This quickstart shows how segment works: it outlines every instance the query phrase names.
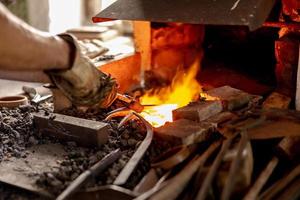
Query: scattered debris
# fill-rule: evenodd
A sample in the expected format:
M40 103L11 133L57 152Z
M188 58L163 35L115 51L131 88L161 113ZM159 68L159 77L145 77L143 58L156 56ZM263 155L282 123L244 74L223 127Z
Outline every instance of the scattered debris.
M36 107L29 105L24 105L16 109L0 108L0 162L4 159L8 159L13 156L14 157L26 157L24 151L27 146L33 145L33 143L36 143L37 139L33 131L33 118L31 112L38 110Z

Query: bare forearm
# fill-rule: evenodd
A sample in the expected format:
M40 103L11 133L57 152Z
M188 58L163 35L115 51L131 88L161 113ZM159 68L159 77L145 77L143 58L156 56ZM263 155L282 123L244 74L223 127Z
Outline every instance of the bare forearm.
M48 83L52 82L51 81L48 75L47 75L42 71L19 71L5 70L1 70L0 68L0 79L4 79L21 81L30 82Z
M31 27L14 16L0 3L0 59L0 69L11 70L36 70L59 69L65 69L69 67L69 63L70 47L65 41L58 37L49 35L39 31Z

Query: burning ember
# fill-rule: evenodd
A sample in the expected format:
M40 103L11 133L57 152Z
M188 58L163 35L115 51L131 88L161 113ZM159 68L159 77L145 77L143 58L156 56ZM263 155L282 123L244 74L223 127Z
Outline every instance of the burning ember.
M158 89L159 90L151 90L141 97L141 101L142 105L158 105L156 106L150 106L145 108L141 114L145 119L155 127L159 127L163 125L167 122L172 122L172 111L180 107L185 106L192 101L196 100L198 98L201 91L201 87L196 78L197 73L200 68L200 56L195 59L193 64L191 65L187 71L182 70L178 70L170 86Z

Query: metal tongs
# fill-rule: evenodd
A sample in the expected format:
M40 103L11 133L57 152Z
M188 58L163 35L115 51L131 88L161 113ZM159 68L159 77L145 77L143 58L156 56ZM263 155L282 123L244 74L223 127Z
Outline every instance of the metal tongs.
M134 98L128 95L117 93L117 99L123 102L127 108L128 108L135 111L135 112L139 113L143 111L144 107L144 106L140 104L140 102Z

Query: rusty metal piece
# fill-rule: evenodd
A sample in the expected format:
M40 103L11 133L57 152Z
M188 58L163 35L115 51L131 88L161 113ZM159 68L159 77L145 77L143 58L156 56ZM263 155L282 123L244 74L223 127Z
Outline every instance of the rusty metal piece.
M237 177L236 176L239 167L240 167L242 160L243 155L242 155L249 141L248 138L246 130L241 132L241 138L238 147L237 154L232 163L230 167L230 170L225 184L221 195L221 200L229 200L231 196L231 194L234 189L234 187L236 184ZM250 178L252 173L252 171L251 169L250 172ZM252 162L252 169L253 167L253 160ZM250 184L250 180L248 181L249 183L247 184Z
M93 22L101 22L114 19L142 21L165 22L178 22L196 24L223 25L240 25L249 26L250 29L253 30L261 26L268 16L276 0L252 0L244 1L236 0L218 1L204 0L200 1L196 0L163 0L165 1L155 0L150 1L144 0L119 0L107 8L100 12L97 16L93 17Z
M256 199L260 192L263 187L272 174L277 165L279 161L278 157L274 156L261 173L251 188L243 199L248 200ZM286 159L290 160L299 155L299 149L297 148L299 145L299 137L286 137L280 141L277 147L277 152L280 156L284 156ZM274 122L268 125L273 125L273 128L269 129L266 129L265 125L266 123L262 125L264 129L257 127L258 129L265 130L260 132L265 135L266 130L272 130L273 133L279 130L283 133L285 133L281 135L284 136L288 133L293 132L297 133L297 127L295 127L298 123L294 124L293 126L289 126L289 125L285 123L283 124L279 122ZM284 116L292 116L295 118L299 117L295 112L288 114L282 110L272 109L267 111L263 113L269 118L276 118ZM282 107L278 104L274 104L275 107ZM282 122L293 122L290 120L285 120ZM248 135L253 137L254 133ZM291 131L287 130L287 128L293 130ZM274 127L275 124L278 127ZM256 134L259 135L261 134Z
M187 146L183 145L182 146L178 146L169 150L154 160L154 163L150 165L154 168L161 168L166 170L170 170L171 169L188 158L196 149L196 145Z
M133 199L134 200L145 200L150 198L148 197L150 197L158 191L165 187L167 185L168 181L168 179L166 182L166 180L169 176L171 172L172 171L169 171L165 173L158 181L153 188L152 188L146 192L145 192L139 196Z
M248 193L248 194L243 198L248 200L255 199L259 194L259 193L264 185L270 177L272 173L278 164L279 160L280 159L292 161L294 159L298 157L300 152L299 149L300 138L298 137L286 137L281 140L281 141L277 146L276 150L275 152L277 157L274 156L263 171L261 173L256 181L253 186ZM262 194L262 196L267 195L267 191ZM299 175L300 173L300 166L299 168ZM296 172L298 173L298 172L295 168Z
M208 91L204 93L200 93L202 94L200 95L208 100L221 100L223 104L224 109L227 110L232 110L239 109L247 105L250 101L252 96L249 94L241 90L233 88L229 86L222 86L224 87L219 87Z
M274 198L280 192L290 183L298 176L300 175L300 165L298 165L290 172L286 175L275 183L264 192L259 198L259 199L270 200Z
M174 121L180 119L186 119L199 122L203 121L223 111L222 101L202 101L200 102L194 102L189 104L189 105L176 109L172 111Z
M155 131L160 137L168 137L170 136L175 137L181 139L183 144L187 145L197 143L201 143L199 142L206 141L211 136L214 128L213 125L207 124L202 124L189 120L184 119L180 119L175 121L171 123L166 123L164 126L156 128Z
M289 186L281 193L277 199L292 200L299 199L300 195L300 189L299 191L300 185L300 179L298 179L289 184Z
M243 199L244 200L255 200L259 194L261 190L273 172L277 165L279 161L280 160L276 157L273 157L272 159L264 169L256 180L255 182L246 195Z
M114 182L114 185L121 185L125 184L136 168L138 164L148 149L152 141L153 137L153 129L151 125L142 117L138 114L134 112L134 114L145 126L147 130L147 133L145 138L136 151L123 169L118 176Z
M105 170L106 168L112 164L118 159L119 159L122 154L120 150L121 149L116 149L116 150L112 152L105 156L105 157L95 164L90 168L82 173L55 199L58 200L63 200L67 199L74 193L80 189L90 178L95 177Z
M201 186L201 187L196 197L196 200L202 200L206 199L208 192L213 180L216 175L218 168L219 168L224 156L230 145L233 139L236 135L233 136L223 141L222 147L216 158L213 163Z
M222 142L218 141L210 145L206 151L201 155L198 155L187 164L177 175L170 179L164 187L158 192L152 196L151 196L150 200L165 200L163 199L173 200L177 198L184 189L187 184L195 173L199 170L199 168L203 166L207 160L219 146Z
M34 123L40 134L49 136L68 141L74 141L80 145L87 146L100 146L108 141L109 129L109 125L106 123L89 120L78 118L73 117L60 114L52 114L47 116L41 113L34 113Z
M155 169L153 168L152 167L149 171L135 187L133 191L139 194L141 194L148 191L149 190L154 187L159 180L159 178Z

